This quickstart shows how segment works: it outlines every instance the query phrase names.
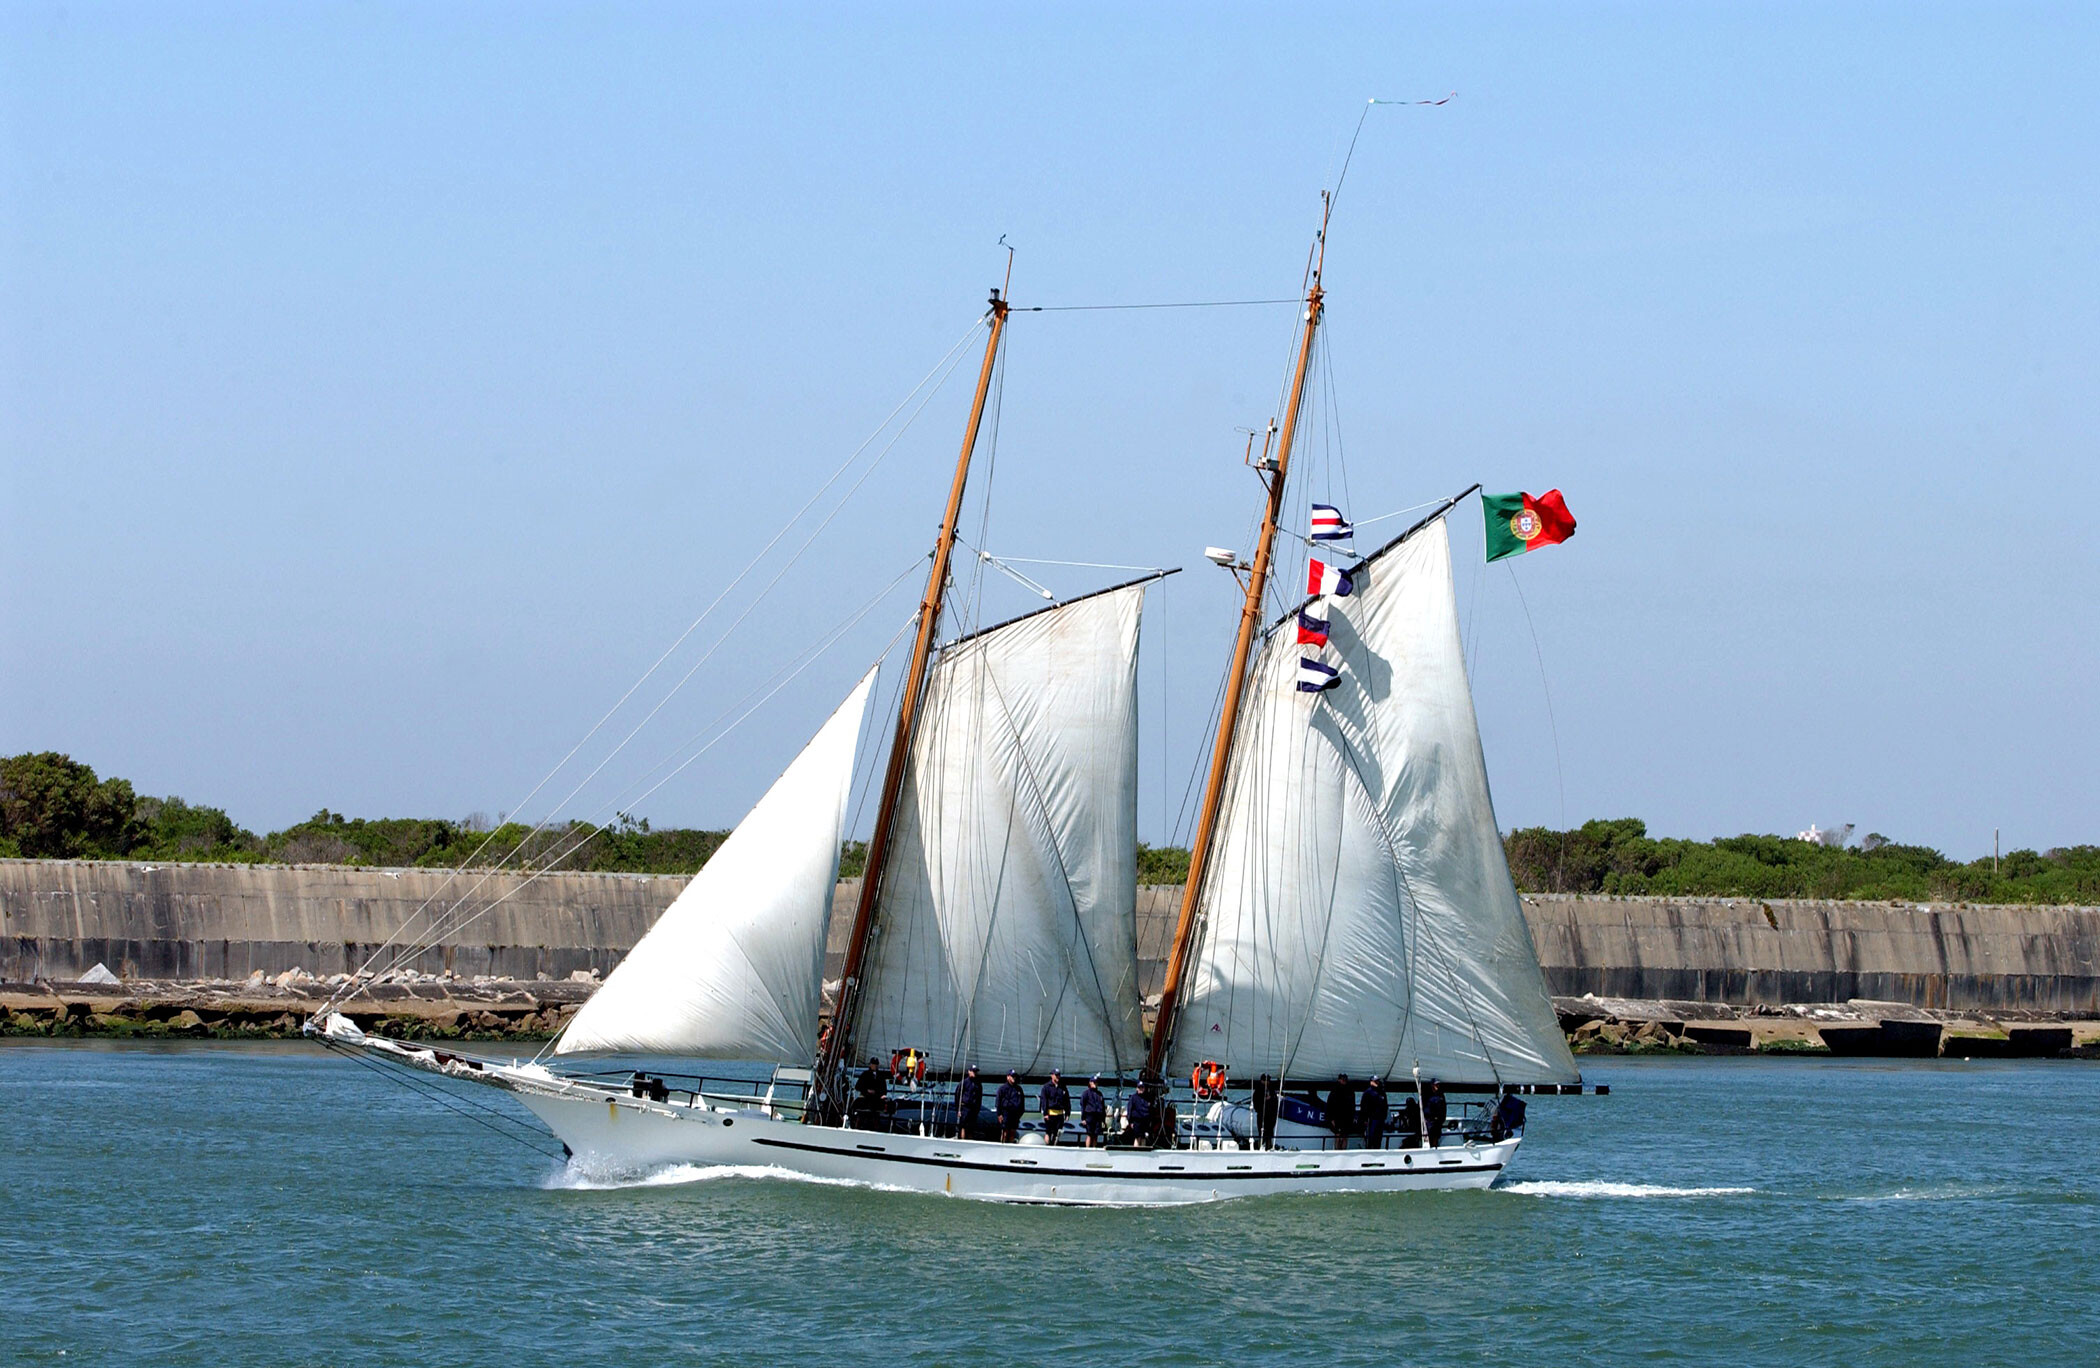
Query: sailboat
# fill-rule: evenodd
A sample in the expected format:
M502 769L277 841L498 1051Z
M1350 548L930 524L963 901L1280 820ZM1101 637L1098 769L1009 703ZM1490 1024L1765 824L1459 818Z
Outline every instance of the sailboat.
M824 1015L824 952L847 806L876 673L866 675L540 1060L502 1063L366 1032L339 1009L318 1013L308 1032L342 1051L509 1092L587 1169L637 1173L668 1165L720 1165L1010 1203L1172 1204L1276 1193L1474 1188L1492 1185L1523 1142L1521 1093L1581 1091L1502 853L1462 650L1445 518L1463 494L1333 575L1329 590L1265 621L1287 483L1323 308L1325 208L1304 284L1289 397L1256 462L1267 496L1251 558L1224 557L1246 589L1165 978L1148 1037L1136 938L1137 642L1149 576L941 641L956 527L1011 307L992 292L982 364L914 632L836 1000ZM959 1101L965 1075L1035 1087L1052 1074L1104 1083L1099 1145L1041 1115L998 1118ZM1386 1080L1395 1100L1461 1099L1366 1142L1322 1102L1340 1077ZM586 1073L581 1060L634 1054L770 1064L757 1078ZM1322 618L1319 681L1309 686L1299 623L1315 610Z

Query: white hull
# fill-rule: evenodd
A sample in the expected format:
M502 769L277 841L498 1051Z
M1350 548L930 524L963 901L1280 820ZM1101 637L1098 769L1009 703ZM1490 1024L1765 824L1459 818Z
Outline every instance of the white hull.
M517 1095L567 1144L583 1167L641 1171L677 1164L762 1166L811 1177L889 1188L1005 1202L1094 1205L1162 1205L1281 1193L1487 1188L1511 1158L1519 1142L1402 1150L1089 1149L1075 1145L1014 1144L850 1130L776 1118L762 1110L647 1102L629 1097L581 1098L520 1089Z
M1515 1137L1494 1143L1448 1143L1440 1148L1351 1150L1206 1148L1140 1149L1004 1143L856 1130L810 1124L776 1113L757 1098L747 1105L715 1099L655 1102L602 1086L569 1080L535 1065L494 1065L383 1038L328 1032L332 1039L426 1070L511 1091L567 1145L577 1166L594 1173L638 1175L676 1165L765 1168L810 1178L1000 1202L1087 1205L1168 1205L1287 1193L1486 1189L1510 1161L1521 1141Z

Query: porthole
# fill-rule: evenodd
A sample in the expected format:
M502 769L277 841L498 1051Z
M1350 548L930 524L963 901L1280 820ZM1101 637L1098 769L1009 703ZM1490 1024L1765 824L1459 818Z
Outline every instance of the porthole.
M722 1125L726 1128L734 1125L733 1118L723 1118Z

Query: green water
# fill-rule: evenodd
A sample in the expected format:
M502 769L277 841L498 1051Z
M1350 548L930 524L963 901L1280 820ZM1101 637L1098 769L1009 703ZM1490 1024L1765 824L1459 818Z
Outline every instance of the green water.
M1150 1211L1007 1208L777 1180L671 1173L652 1185L592 1190L566 1184L554 1164L351 1064L300 1045L84 1045L0 1045L0 1363L223 1365L701 1363L795 1360L832 1363L1504 1364L2077 1365L2100 1363L2100 1067L2076 1063L1901 1063L1743 1059L1585 1060L1612 1097L1536 1101L1531 1135L1501 1188L1480 1194L1268 1198Z

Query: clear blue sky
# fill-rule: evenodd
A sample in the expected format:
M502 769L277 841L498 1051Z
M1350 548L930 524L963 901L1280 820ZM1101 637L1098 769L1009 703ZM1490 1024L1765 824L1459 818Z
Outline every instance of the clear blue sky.
M0 751L52 748L267 829L313 813L458 815L510 809L971 324L1013 241L1020 304L1254 298L1294 292L1318 203L1366 97L1459 96L1445 108L1374 110L1351 172L1330 256L1332 387L1354 516L1368 518L1461 488L1563 489L1582 526L1573 543L1482 573L1477 509L1455 523L1485 741L1503 826L1636 814L1662 834L1705 836L1845 822L1963 854L2100 839L2095 433L2100 431L2100 11L2089 6L1753 5L831 9L585 5L112 5L19 1L0 20ZM1234 433L1273 412L1289 309L1026 315L1013 328L986 540L1005 555L1193 567L1155 595L1145 643L1145 835L1181 795L1233 621L1232 585L1200 548L1243 538L1256 495ZM967 396L959 373L773 594L579 802L605 801L911 562L929 539ZM639 806L660 824L734 822L909 611L906 588L722 744ZM1553 726L1515 583L1522 583L1550 686ZM1067 592L1115 572L1037 568ZM1339 478L1331 431L1306 473Z

